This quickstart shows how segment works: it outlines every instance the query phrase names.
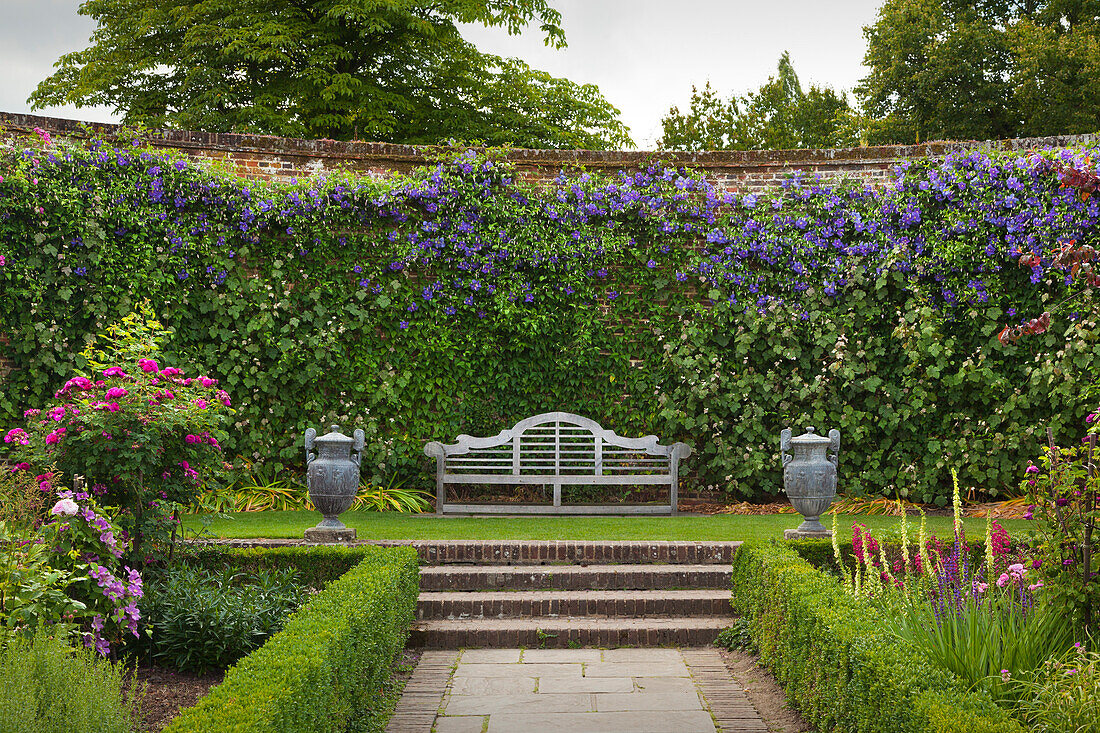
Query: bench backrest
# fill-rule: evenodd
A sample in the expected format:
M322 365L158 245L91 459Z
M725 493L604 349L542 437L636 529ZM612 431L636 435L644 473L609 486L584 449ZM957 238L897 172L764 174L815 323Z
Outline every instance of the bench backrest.
M495 436L485 438L459 435L454 444L429 443L424 447L427 455L444 459L445 474L463 474L529 476L667 476L678 461L691 453L687 444L658 445L658 437L624 438L585 417L565 412L552 412L529 417Z

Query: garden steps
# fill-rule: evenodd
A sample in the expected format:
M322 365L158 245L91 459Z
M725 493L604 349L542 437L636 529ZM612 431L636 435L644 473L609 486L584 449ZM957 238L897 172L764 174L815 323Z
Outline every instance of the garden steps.
M422 591L460 591L609 590L696 589L730 589L731 571L729 566L711 565L630 565L462 566L445 565L441 566L422 566L420 575Z
M614 647L706 646L712 643L721 630L732 625L732 616L703 616L702 617L620 618L574 617L507 619L436 620L417 622L412 629L409 644L415 647L444 649L459 648L563 648L579 646Z
M454 592L424 591L420 593L417 611L417 619L465 619L582 616L633 618L681 616L730 616L730 591L726 589L692 589L688 590L600 590L522 592L492 591Z
M635 542L544 542L421 541L376 543L416 546L422 560L418 609L409 644L433 649L601 646L700 646L710 644L721 630L730 626L734 618L730 604L731 561L739 543Z

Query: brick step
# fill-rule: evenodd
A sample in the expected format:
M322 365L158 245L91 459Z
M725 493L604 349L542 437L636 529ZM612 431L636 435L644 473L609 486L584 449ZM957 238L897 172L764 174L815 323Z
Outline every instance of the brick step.
M513 566L509 565L461 567L457 566L427 566L420 569L420 591L569 590L617 590L730 589L731 573L729 566L705 564L701 565L609 565Z
M369 543L384 546L411 546L416 548L423 564L430 565L457 564L479 564L500 565L513 564L534 565L560 563L625 564L671 563L676 564L730 564L740 542L679 542L587 541L537 541L525 540L503 541L459 540L374 540Z
M417 609L417 619L457 619L610 616L625 618L672 616L732 616L729 590L717 589L689 590L620 590L447 592L429 591L420 593Z
M585 646L610 647L704 646L712 643L720 631L732 623L728 616L710 617L674 617L633 619L578 617L516 619L436 620L418 621L413 626L409 641L411 647L445 649L470 648L551 648Z

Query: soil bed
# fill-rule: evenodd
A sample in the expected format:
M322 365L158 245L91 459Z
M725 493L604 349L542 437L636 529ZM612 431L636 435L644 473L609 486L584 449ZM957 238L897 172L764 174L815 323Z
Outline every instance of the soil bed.
M214 686L222 681L225 672L219 670L201 674L186 672L180 672L152 665L138 665L132 678L140 685L145 685L145 692L141 705L141 725L138 730L142 733L159 733L184 708L192 706Z

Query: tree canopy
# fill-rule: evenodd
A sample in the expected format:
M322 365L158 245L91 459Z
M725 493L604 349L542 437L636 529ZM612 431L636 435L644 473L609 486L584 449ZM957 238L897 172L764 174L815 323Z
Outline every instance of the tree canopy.
M517 33L536 23L548 46L565 46L560 14L542 0L85 0L78 11L99 23L88 48L61 56L52 75L40 83L29 99L36 108L55 104L108 105L122 113L125 124L338 139L354 138L406 143L434 143L452 139L529 147L621 148L632 144L618 113L594 85L581 85L532 69L521 61L483 53L460 36L458 23L479 23Z
M855 90L871 120L867 133L871 143L908 143L932 139L988 139L1096 132L1100 127L1100 0L977 0L885 0L874 24L863 30L869 44L864 63L871 70Z
M662 149L694 151L731 149L735 150L833 147L847 144L845 122L852 115L846 97L828 88L810 84L809 90L803 90L788 54L784 52L778 62L777 73L757 89L742 96L733 95L724 102L707 81L702 91L693 87L690 109L684 114L674 105L662 119L663 134L657 145Z

